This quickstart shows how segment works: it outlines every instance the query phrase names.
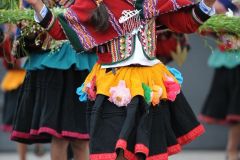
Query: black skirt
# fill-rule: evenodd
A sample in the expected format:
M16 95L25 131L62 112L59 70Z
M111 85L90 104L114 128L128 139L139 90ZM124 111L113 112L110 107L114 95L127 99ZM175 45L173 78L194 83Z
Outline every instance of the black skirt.
M17 89L9 91L6 91L4 94L4 102L3 106L2 121L3 122L0 128L4 131L7 132L11 132L12 130L13 121L15 114L15 113L17 106L17 101L19 90L19 88L17 88Z
M142 97L138 96L134 97L131 102L127 107L118 107L109 101L107 96L102 95L98 95L95 102L94 106L92 107L90 129L90 134L91 138L90 143L90 160L115 160L117 155L117 151L121 149L124 150L124 155L127 160L135 160L137 155L137 154L144 155L147 160L167 160L169 155L171 155L181 151L181 146L190 142L200 135L204 132L204 128L197 120L189 105L182 94L179 94L174 102L167 101L163 101L156 107L148 105Z
M52 136L59 138L80 139L89 139L86 123L86 112L87 104L79 101L76 92L76 88L82 84L89 72L87 70L83 71L77 71L72 68L68 70L49 69L32 71L27 72L26 77L20 91L15 119L11 139L17 141L28 144L35 143L45 143L51 141Z
M207 98L203 108L200 117L199 115L200 120L201 120L207 123L226 124L230 124L239 123L240 121L240 66L239 66L232 69L228 69L223 67L215 70L215 72L210 92Z

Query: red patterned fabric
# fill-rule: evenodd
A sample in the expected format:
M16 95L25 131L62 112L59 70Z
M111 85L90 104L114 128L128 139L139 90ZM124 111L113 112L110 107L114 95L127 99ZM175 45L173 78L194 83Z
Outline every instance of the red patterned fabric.
M179 11L176 13L160 14L157 19L160 23L177 32L190 33L195 32L200 25L192 18L191 12L191 8L189 9L177 10L188 5L193 4L187 0L178 0L175 5L173 0L164 0L163 3L159 0L156 8L158 12L163 13L170 12L175 10ZM82 26L85 33L88 33L88 37L91 36L95 41L96 45L100 45L105 43L121 35L121 31L117 30L118 27L122 28L121 23L116 26L112 23L107 31L103 32L97 32L95 28L88 21L91 14L93 10L96 6L92 1L81 0L77 0L75 4L71 6L71 8L66 12L68 13L76 15L78 19L73 21L66 19L71 27L71 23L68 21L72 21L72 23L77 23ZM124 0L119 0L115 3L111 0L105 0L104 2L111 13L112 13L116 20L118 20L123 10L129 9L133 11L134 7ZM62 39L66 38L60 25L57 19L54 24L50 30L50 34L56 39ZM93 44L92 48L95 46ZM111 20L115 22L117 21ZM84 37L84 35L81 36ZM76 28L75 31L76 33Z

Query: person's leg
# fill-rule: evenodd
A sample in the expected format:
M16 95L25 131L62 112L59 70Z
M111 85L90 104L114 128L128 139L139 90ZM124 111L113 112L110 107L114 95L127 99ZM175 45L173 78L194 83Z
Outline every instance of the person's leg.
M72 160L73 158L73 153L71 145L68 145L67 154L67 158L68 160Z
M19 155L19 159L22 160L26 160L27 146L26 144L21 143L17 143L17 150Z
M34 152L36 156L40 157L44 155L45 153L44 147L40 144L36 144L34 148Z
M238 160L238 148L240 141L240 124L236 124L236 125L231 126L229 130L228 140L227 149L227 154L228 160Z
M124 156L124 151L122 150L120 150L116 159L117 160L127 160Z
M53 137L51 145L51 160L67 160L67 149L69 142L67 140L61 139L60 139Z
M74 160L88 160L89 158L89 143L88 141L80 140L75 140L71 142L71 145L73 150Z

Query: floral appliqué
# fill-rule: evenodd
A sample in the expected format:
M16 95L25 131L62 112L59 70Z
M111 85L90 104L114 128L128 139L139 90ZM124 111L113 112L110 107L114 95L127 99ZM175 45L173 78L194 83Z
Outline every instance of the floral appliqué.
M94 78L90 82L86 84L86 87L84 83L79 87L77 89L76 94L79 95L79 100L82 102L87 101L88 98L89 100L94 101L96 98L96 76L94 76Z
M155 106L160 103L160 99L162 95L163 91L161 87L162 86L154 85L152 88L152 92L151 96L152 100L152 105Z
M86 85L85 92L87 93L88 97L89 100L94 101L96 98L96 76L94 76L92 80L87 84Z
M166 75L165 76L164 85L165 85L167 93L167 96L168 100L173 101L176 99L177 94L181 93L180 92L180 85L174 81L174 79Z
M79 94L79 99L82 103L83 102L87 101L87 97L88 97L86 92L83 91L83 89L85 85L84 83L79 87L77 88L76 93L78 96Z
M124 80L120 80L117 86L115 87L111 87L110 90L110 94L109 101L120 107L125 106L127 106L130 102L132 97L131 96L130 89L126 87L126 84Z

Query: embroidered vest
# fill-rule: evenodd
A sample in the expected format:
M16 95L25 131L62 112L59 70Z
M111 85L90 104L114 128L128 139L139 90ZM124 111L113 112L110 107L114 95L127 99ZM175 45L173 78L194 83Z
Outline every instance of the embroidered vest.
M135 41L136 36L138 36L143 48L145 55L148 59L154 59L155 55L156 47L156 35L155 18L159 15L178 10L178 9L194 4L188 0L104 0L109 16L109 23L111 24L106 32L97 32L93 26L87 22L91 12L96 6L93 1L87 0L78 0L67 12L62 15L58 17L60 23L65 32L66 35L71 42L76 51L80 52L96 48L98 53L108 53L108 61L102 61L106 64L115 63L126 60L134 53ZM132 19L121 22L121 18L123 14L136 14L139 10L140 19ZM131 34L137 29L138 29L138 33Z
M148 22L148 23L140 27L138 32L134 34L128 34L125 36L120 37L109 42L103 45L97 47L97 51L95 52L99 53L99 58L101 58L101 54L104 54L109 53L108 57L109 56L111 56L111 60L105 61L101 59L101 63L106 64L112 64L124 61L131 57L133 55L135 48L135 42L136 38L139 38L140 42L141 42L143 51L146 58L150 59L155 59L156 45L156 37L155 24L155 20L153 19L149 21Z

